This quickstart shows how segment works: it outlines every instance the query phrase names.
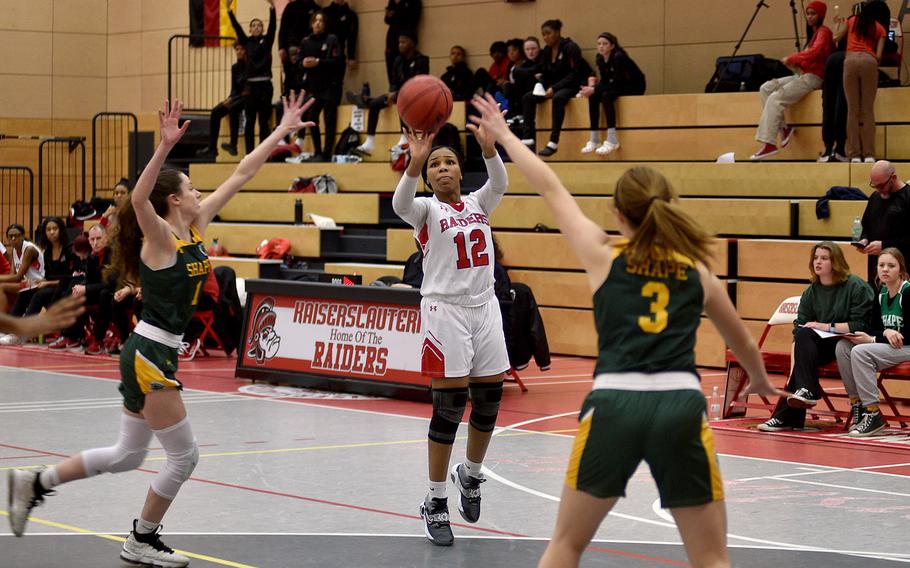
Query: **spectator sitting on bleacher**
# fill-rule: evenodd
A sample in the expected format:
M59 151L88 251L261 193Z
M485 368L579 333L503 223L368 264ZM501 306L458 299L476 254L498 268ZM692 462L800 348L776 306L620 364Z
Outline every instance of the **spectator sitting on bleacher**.
M850 436L859 437L871 436L886 427L886 423L879 409L879 391L877 387L877 372L881 370L910 360L910 345L905 345L904 338L908 336L907 324L910 319L910 284L904 257L898 249L892 247L882 250L878 262L878 278L881 289L875 297L869 333L860 332L837 344L836 353L839 370L851 403L851 421Z
M515 70L525 64L526 58L523 47L523 41L519 38L513 38L506 42L507 57L510 64L507 80L502 86L502 92L508 106L509 114L512 114L513 108L520 104L520 96L516 101L516 93Z
M643 72L620 45L616 36L608 32L602 32L597 39L597 48L596 65L600 73L600 82L593 73L588 77L587 85L581 88L580 94L589 99L590 139L582 149L581 153L595 152L599 155L606 155L618 149L620 145L616 133L616 121L615 102L620 96L643 95L646 89L646 80ZM606 112L607 138L600 145L600 110L601 104Z
M399 89L409 79L420 74L429 74L429 58L417 50L417 36L415 32L405 31L400 34L398 43L399 55L394 64L393 78L389 87L389 92L366 101L369 110L368 115L368 124L366 141L357 148L358 152L369 155L375 147L375 135L378 127L379 113L390 105L396 102ZM403 134L397 143L400 145L405 143L406 139Z
M121 178L113 188L113 202L102 215L98 222L110 231L116 223L117 212L126 202L129 198L129 195L132 190L132 183L126 178Z
M548 99L552 99L552 124L549 143L538 153L545 157L556 153L565 116L565 108L569 101L576 96L589 74L590 66L584 59L578 45L570 39L561 37L562 21L558 20L546 20L540 29L546 46L541 55L541 81L545 90L543 95L535 95L532 91L522 98L522 113L524 117L524 130L522 142L533 149L536 144L536 109L538 104Z
M749 158L752 160L760 160L779 153L778 138L780 136L780 148L785 147L790 141L795 128L786 125L784 114L786 109L822 86L826 62L834 46L833 35L830 29L823 25L827 9L826 3L819 1L811 1L805 9L805 17L811 33L804 50L783 58L781 62L786 66L794 70L794 75L770 80L764 83L760 89L763 108L755 139L764 145Z
M108 246L108 234L103 226L95 224L89 231L88 239L93 252L86 262L84 283L74 285L71 290L71 295L75 297L85 297L85 304L87 308L95 307L92 335L86 338L86 326L89 320L89 313L83 314L75 324L64 330L59 339L48 346L52 350L83 351L83 338L86 342L86 352L100 353L101 344L105 337L108 325L112 321L111 312L113 308L109 302L102 301L102 291L109 291L112 295L116 285L116 275L106 278L103 273L105 268L110 264L111 252Z
M281 22L277 36L278 49L279 57L282 63L285 77L294 76L296 63L291 56L290 49L298 47L304 39L312 33L311 22L313 14L321 9L316 0L290 0L285 6L281 14Z
M510 112L510 117L520 116L522 112L522 100L525 95L532 92L535 84L540 78L540 61L541 51L539 39L530 35L522 44L524 55L523 61L512 66L510 70L510 83L507 90Z
M229 119L229 143L222 144L221 148L228 152L231 156L236 156L238 152L237 146L238 142L240 117L245 105L245 99L244 94L246 82L246 54L245 47L239 43L235 43L236 62L231 66L231 91L227 98L211 109L209 128L209 145L197 152L197 156L212 159L216 158L218 153L218 142L222 120L226 115Z
M899 179L893 166L889 161L881 160L874 164L870 172L870 187L876 191L870 196L862 217L862 230L859 251L869 256L867 263L867 275L869 283L874 286L877 273L878 255L886 247L897 247L906 258L910 258L910 187Z
M260 142L264 141L270 133L269 121L271 116L273 91L272 78L272 47L275 39L276 15L273 0L268 0L270 17L267 31L263 36L263 22L257 18L251 20L249 30L251 35L247 36L232 10L228 9L228 14L240 44L244 46L246 53L246 84L244 90L244 110L246 118L245 133L246 154L251 153L255 146L255 124L258 118Z
M14 298L11 314L15 316L23 315L40 281L44 280L44 258L40 249L33 243L25 239L25 231L22 225L13 223L8 227L6 233L10 245L5 252L10 268L10 274L0 275L0 311L6 312L8 308L10 299ZM21 339L11 333L0 338L0 344L10 345L20 343Z
M467 101L472 97L475 91L473 80L474 75L467 65L465 49L459 45L455 45L450 48L449 58L451 63L441 77L441 79L451 91L453 96L453 101Z
M498 40L490 45L489 52L492 62L488 69L479 68L475 73L474 80L474 85L478 94L490 93L491 94L501 90L502 86L508 82L509 72L511 63L507 56L507 46L504 41Z
M794 323L794 341L792 349L792 370L785 389L790 395L779 400L770 419L757 427L761 431L768 432L801 429L805 426L806 408L814 407L821 393L818 367L834 360L837 342L846 340L836 335L823 337L817 332L843 334L867 330L873 299L872 289L860 278L850 273L849 267L839 246L831 241L823 241L812 248L809 265L811 285L801 294L797 317Z
M874 11L861 9L858 15L849 17L846 22L840 17L835 17L836 25L834 35L836 42L846 35L847 43L843 75L845 97L847 102L846 139L847 158L852 162L875 162L875 128L874 103L878 86L878 65L882 57L886 35L885 27L876 21Z
M78 264L78 259L69 242L68 233L64 221L58 217L47 217L39 228L38 233L38 245L43 251L45 274L45 278L39 282L36 290L24 311L24 315L33 315L38 313L44 308L50 305L62 296L62 291L68 289L69 281ZM15 307L14 312L18 311Z

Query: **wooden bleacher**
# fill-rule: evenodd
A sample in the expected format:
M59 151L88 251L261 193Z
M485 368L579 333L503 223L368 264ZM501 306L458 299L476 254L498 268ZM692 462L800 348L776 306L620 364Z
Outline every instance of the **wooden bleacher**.
M756 338L780 299L800 293L808 283L808 255L813 243L823 239L842 240L849 235L853 218L863 212L864 201L830 202L831 218L816 220L814 203L832 186L853 186L868 192L869 164L818 164L813 161L820 148L820 93L814 93L790 110L788 121L798 127L796 138L777 160L759 163L742 162L755 150L754 132L760 109L757 93L633 96L619 101L621 150L606 158L577 155L588 134L586 101L571 101L560 151L551 160L551 165L588 214L607 230L614 229L610 198L617 178L635 162L645 162L667 175L679 193L683 207L711 231L719 235L714 270L735 294L737 311ZM506 164L510 174L510 190L491 219L513 280L527 283L535 290L554 354L595 355L595 340L588 283L579 263L559 233L530 231L538 222L555 229L554 221L540 198L511 164ZM390 170L384 151L374 164L267 164L222 216L223 220L287 224L293 221L293 200L303 198L304 211L333 216L338 223L379 228L381 204L395 188L400 175ZM882 157L910 158L910 89L880 89L876 109ZM416 250L411 229L386 229L386 264L359 265L366 281L395 271ZM697 361L700 365L724 366L724 345L714 326L705 318L698 331ZM309 177L326 173L335 177L340 188L337 196L289 194L285 190L295 176ZM234 165L221 163L191 165L190 175L197 187L210 191L230 175ZM380 131L397 141L397 115L387 110L380 122ZM842 247L855 273L865 276L865 258L846 244ZM546 140L550 110L545 103L538 111L539 140ZM769 338L769 348L784 346L790 341L789 329ZM358 272L355 264L328 263L326 269L336 273ZM714 164L717 154L735 150L739 163ZM351 109L341 109L339 121L345 126Z

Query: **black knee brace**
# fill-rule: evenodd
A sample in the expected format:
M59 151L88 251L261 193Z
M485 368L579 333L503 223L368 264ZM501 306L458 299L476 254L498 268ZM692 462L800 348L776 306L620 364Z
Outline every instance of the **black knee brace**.
M472 383L469 387L472 404L472 409L470 417L470 424L479 431L484 432L489 432L493 431L495 427L503 391L503 381L493 383Z
M457 430L463 416L468 397L468 387L449 389L432 389L433 412L428 435L429 439L440 444L452 445L456 439Z

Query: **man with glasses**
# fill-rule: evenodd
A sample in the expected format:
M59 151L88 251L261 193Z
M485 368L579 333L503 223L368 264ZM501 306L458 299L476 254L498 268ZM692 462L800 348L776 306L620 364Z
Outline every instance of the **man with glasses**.
M889 161L881 160L874 164L870 172L870 186L875 192L870 196L862 218L862 233L859 250L868 256L868 280L873 286L876 277L878 256L883 248L892 247L898 248L906 258L910 259L910 188L898 178L894 167Z

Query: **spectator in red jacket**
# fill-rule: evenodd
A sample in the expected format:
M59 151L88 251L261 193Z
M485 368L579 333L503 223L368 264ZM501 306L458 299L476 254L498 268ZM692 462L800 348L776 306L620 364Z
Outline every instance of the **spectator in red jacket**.
M776 154L788 144L795 129L784 122L784 113L787 108L800 100L812 91L820 88L823 81L825 63L834 46L833 35L830 29L823 24L827 9L826 3L817 0L808 3L805 13L806 20L812 32L805 49L782 59L782 63L795 71L794 75L768 81L762 85L761 90L763 109L756 136L762 147L749 159L760 160Z

